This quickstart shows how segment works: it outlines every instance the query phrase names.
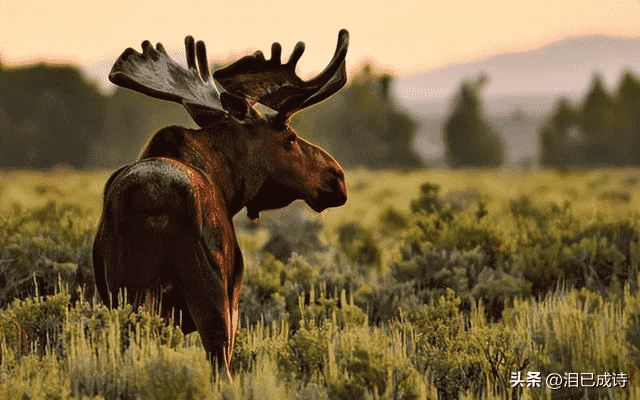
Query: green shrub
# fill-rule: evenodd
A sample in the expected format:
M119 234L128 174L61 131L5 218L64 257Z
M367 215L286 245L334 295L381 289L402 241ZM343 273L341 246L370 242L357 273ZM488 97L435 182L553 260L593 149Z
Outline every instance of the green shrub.
M525 219L530 218L534 220L539 226L544 227L545 223L550 219L563 215L563 210L556 204L552 202L545 208L535 206L532 201L530 196L522 195L519 198L509 201L509 210L514 217ZM571 205L567 201L564 205L565 210Z
M380 252L372 233L368 230L362 227L359 223L354 222L340 226L338 230L338 240L340 244L340 248L351 262L361 265L374 267L379 271L380 263Z
M159 348L156 354L152 357L148 357L145 361L146 384L141 389L142 398L171 400L176 399L206 399L210 397L210 379L212 371L206 363L201 363L194 365L190 362L192 355L165 348Z
M0 235L0 306L4 306L15 297L24 298L35 295L36 289L43 296L56 294L58 278L68 286L73 300L78 299L81 293L89 298L93 295L94 284L93 273L90 261L91 246L95 228L89 224L79 205L65 203L60 207L53 201L41 208L23 212L20 207L16 207L13 214L4 216L2 235Z
M627 317L626 322L619 299L606 301L601 295L583 288L579 291L573 290L568 292L560 291L550 294L543 301L516 300L513 306L505 310L503 323L515 331L519 337L530 337L531 349L532 370L541 372L543 379L550 373L563 373L569 371L575 373L593 373L594 376L605 373L627 373L630 379L634 379L630 362L627 338L634 330L634 323L631 317L635 312L634 299L629 294L627 289L625 296L629 301L626 313ZM604 394L600 389L583 387L564 391L558 395L581 398L589 392L589 395Z
M624 331L625 337L630 346L630 355L634 360L636 367L640 368L640 292L636 291L635 295L631 293L630 285L627 282L624 286L624 307L623 311L624 325Z
M625 191L615 190L613 191L606 191L598 195L598 199L604 201L609 201L615 203L626 204L631 201L631 193Z
M381 226L381 232L390 235L396 234L406 229L409 225L407 218L401 213L391 206L381 213L379 217L379 221Z
M478 280L470 292L475 302L479 301L484 304L487 311L487 316L490 320L495 321L499 320L505 307L509 305L515 298L526 298L530 297L532 284L522 277L518 277L502 271L489 268L485 268L478 276Z
M434 214L445 221L451 219L453 211L451 203L448 203L439 198L438 195L440 188L439 184L427 183L420 185L420 194L418 198L411 201L410 206L412 213L416 214L420 213L427 214Z
M16 298L7 309L0 312L0 339L6 346L7 354L2 352L2 362L9 362L9 359L18 359L30 353L34 353L40 356L44 356L46 352L50 352L62 359L65 355L65 349L61 336L63 332L63 324L69 302L70 296L66 293L62 292L56 295L50 296L47 300L43 301L38 297L21 300Z
M468 390L477 391L482 387L482 355L469 336L468 327L468 321L460 311L461 298L456 297L453 290L448 289L445 295L441 296L435 304L425 305L415 312L408 315L403 329L407 329L415 335L416 345L413 357L418 370L426 373L437 389L439 398L451 399L458 398L460 393Z

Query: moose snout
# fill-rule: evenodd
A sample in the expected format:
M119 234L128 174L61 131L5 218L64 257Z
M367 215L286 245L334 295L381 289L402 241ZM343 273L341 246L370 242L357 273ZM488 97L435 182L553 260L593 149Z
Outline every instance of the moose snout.
M344 174L342 169L336 169L332 168L325 172L325 190L320 191L318 195L320 204L325 208L342 206L346 203L347 199L346 187L344 179Z
M339 175L331 181L330 185L337 198L337 202L336 206L341 206L345 204L347 200L347 196L346 187L344 179L344 173L339 169Z

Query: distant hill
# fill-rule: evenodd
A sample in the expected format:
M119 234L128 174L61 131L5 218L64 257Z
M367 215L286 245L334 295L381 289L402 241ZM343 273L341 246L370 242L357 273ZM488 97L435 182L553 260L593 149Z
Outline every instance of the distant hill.
M481 71L486 73L490 80L484 91L484 97L497 105L496 112L508 104L510 99L516 104L531 98L531 104L543 104L545 99L555 99L560 95L566 95L573 99L578 99L589 85L594 73L600 73L609 88L613 88L617 84L625 68L640 74L640 38L626 38L606 36L584 36L564 39L530 51L500 54L465 63L453 64L433 70L409 76L398 76L393 90L396 96L403 105L421 114L437 114L449 108L448 100L456 91L463 79L475 79ZM537 107L531 107L534 112Z
M599 73L609 90L615 91L624 70L631 70L636 76L640 76L640 38L627 38L595 35L568 38L528 51L495 55L465 63L452 64L433 70L409 76L398 76L392 91L398 102L421 122L421 130L416 140L417 151L427 158L437 158L438 148L442 143L440 136L440 124L450 110L452 101L464 79L474 80L482 72L489 76L489 82L482 92L486 116L499 128L507 128L504 132L508 158L514 161L537 154L537 137L529 137L548 114L560 97L567 97L577 106L591 85L594 74ZM527 124L508 124L509 117L521 113ZM520 126L517 130L513 130L512 126Z

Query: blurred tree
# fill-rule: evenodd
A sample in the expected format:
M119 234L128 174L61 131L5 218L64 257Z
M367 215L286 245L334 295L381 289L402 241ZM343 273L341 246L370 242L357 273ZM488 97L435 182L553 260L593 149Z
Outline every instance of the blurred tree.
M475 83L464 81L455 102L452 112L444 124L445 159L448 165L453 168L478 167L497 167L503 162L504 153L503 144L500 138L483 116L479 93L488 80L485 75L481 75Z
M540 133L541 150L540 161L541 165L547 167L567 168L571 167L588 168L607 166L624 166L640 164L640 81L627 71L623 76L617 91L619 96L611 96L606 90L600 76L595 74L591 88L586 95L581 107L576 111L565 98L559 102L551 116L542 127Z
M141 148L156 129L172 124L182 124L189 127L195 126L181 106L158 100L124 89L117 89L112 96L104 96L95 84L88 82L77 67L38 64L25 67L7 69L0 65L0 167L50 168L58 164L64 164L77 168L112 168L132 162L136 159Z
M6 111L0 105L0 166L19 165L21 157L18 151L20 147L18 143L17 144L19 138L13 126L13 122Z
M0 106L4 111L4 122L0 123L0 139L8 146L1 150L2 167L20 167L47 168L63 163L78 168L87 168L89 149L96 133L102 132L102 120L106 103L96 86L87 82L77 67L38 64L26 67L7 69L0 66Z
M588 93L582 105L578 119L582 130L586 138L592 137L596 137L602 134L611 135L620 131L620 120L617 114L617 105L615 99L608 94L599 75L595 75L593 81L591 89Z
M578 123L584 138L582 149L581 167L618 166L629 164L629 144L623 134L623 123L618 102L608 94L599 75L594 75L592 86L585 99L578 115Z
M144 110L144 97L128 89L117 88L108 100L108 104L105 111L104 120L105 118L104 129L94 142L91 150L90 159L92 166L98 168L108 168L126 164L135 161L141 148L150 132L148 130L150 117Z
M618 88L618 99L620 118L623 127L622 133L628 142L627 150L629 154L628 160L630 165L640 165L640 81L629 71L625 71Z
M566 168L577 162L576 157L580 156L569 148L572 146L576 147L582 143L583 138L576 121L578 112L574 109L566 98L562 98L557 104L551 116L543 125L541 129L540 138L541 151L540 156L540 165L543 167L554 168Z
M191 128L196 127L182 106L174 103L155 99L127 89L117 88L111 97L109 97L104 118L103 131L96 137L92 147L90 157L91 165L95 168L111 168L134 162L138 157L141 150L150 137L158 130L169 125L180 125Z
M369 65L365 65L362 70L353 76L347 86L330 99L295 116L292 124L303 135L324 147L340 162L347 167L356 167L361 166L372 169L387 168L411 169L423 166L422 161L413 150L413 139L417 126L416 122L408 115L397 108L390 93L391 84L393 79L391 75L375 73Z

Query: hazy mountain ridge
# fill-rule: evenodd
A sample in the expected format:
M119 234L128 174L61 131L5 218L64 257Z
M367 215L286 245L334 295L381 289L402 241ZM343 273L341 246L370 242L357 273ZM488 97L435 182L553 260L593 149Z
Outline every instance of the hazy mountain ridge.
M490 100L486 106L492 107L489 103L495 102L500 103L515 95L517 102L530 98L535 98L534 103L539 103L543 99L555 99L563 94L576 101L588 87L595 73L600 74L608 88L613 89L618 82L624 70L640 71L640 38L625 38L605 36L588 36L577 38L568 38L530 51L500 54L465 63L453 64L414 75L398 76L393 89L397 99L408 108L420 114L432 114L449 105L446 101L455 94L461 82L465 79L475 79L481 73L488 74L489 82L484 90L485 99ZM432 108L423 110L428 104Z

